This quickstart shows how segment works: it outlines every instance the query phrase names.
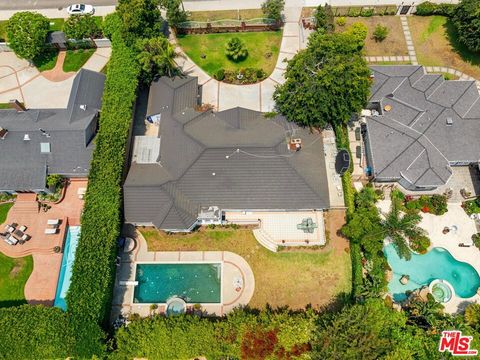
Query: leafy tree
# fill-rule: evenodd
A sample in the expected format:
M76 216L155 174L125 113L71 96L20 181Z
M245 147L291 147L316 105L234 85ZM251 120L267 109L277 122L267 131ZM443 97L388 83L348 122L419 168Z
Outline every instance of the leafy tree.
M49 29L49 22L46 17L38 13L24 11L26 12L16 12L9 20L7 26L7 33L9 41L9 46L15 53L19 57L31 61L37 56L41 54L45 47L45 42Z
M367 36L368 30L367 26L365 24L358 22L351 24L345 31L345 35L346 34L351 37L354 44L358 47L356 48L360 50L364 47L364 43Z
M100 29L94 17L90 15L71 15L65 22L63 30L67 38L71 39L80 40L88 38L94 38L100 34Z
M418 327L425 329L429 329L437 326L437 320L444 317L443 310L444 309L443 305L435 300L431 294L427 294L427 298L426 300L418 298L411 299L408 304L405 308L409 318L409 322L414 324ZM444 329L435 329L440 331Z
M389 30L387 27L380 24L377 24L373 33L373 39L374 37L375 41L380 42L386 39L388 35L389 31Z
M155 38L138 40L136 46L138 52L137 59L141 66L143 73L143 78L146 82L150 82L156 75L165 76L172 76L178 72L178 68L174 60L176 55L173 45L163 36L160 36Z
M457 30L459 41L472 51L476 52L480 51L480 2L477 0L461 0L460 4L456 8L453 13L453 22Z
M477 330L480 329L480 304L474 303L472 303L467 306L465 310L465 319L466 323L477 329Z
M163 23L160 11L157 6L158 4L158 0L119 0L116 8L116 12L121 20L123 37L128 45L134 44L136 39L141 38L149 38L157 36L161 33L161 29Z
M325 3L325 6L319 5L316 9L314 13L314 18L317 28L326 32L333 32L335 29L334 19L334 15L331 6Z
M281 22L282 20L282 13L284 8L285 2L284 0L266 0L261 6L264 16L267 18L275 20L277 22Z
M245 59L248 55L248 50L245 45L238 37L234 37L227 42L225 50L225 55L230 59L235 62L241 61Z
M47 176L47 186L50 188L57 188L62 183L64 179L62 175L56 174L51 174Z
M329 124L334 126L347 123L352 115L360 110L366 104L370 89L370 73L358 42L358 36L352 36L347 33L340 33L324 34L317 32L310 36L307 49L298 52L288 64L286 74L286 82L275 89L274 97L278 110L290 120L305 126L316 126L322 128Z
M162 0L160 3L162 7L166 9L166 14L167 20L170 26L175 27L179 24L184 22L188 20L188 12L185 11L183 7L183 0Z
M421 220L421 216L415 213L409 213L401 214L398 205L396 201L392 201L392 206L390 211L382 222L382 225L385 235L391 239L399 256L408 260L411 258L411 252L408 246L408 242L410 238L417 238L425 235L425 231L417 226Z

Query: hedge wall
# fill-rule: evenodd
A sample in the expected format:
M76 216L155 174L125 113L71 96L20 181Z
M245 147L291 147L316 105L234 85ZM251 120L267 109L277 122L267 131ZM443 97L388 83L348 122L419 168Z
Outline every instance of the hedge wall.
M445 4L447 3L438 4L427 1L420 4L416 7L415 15L422 16L440 15L450 17L448 16L452 16L457 6L456 4Z
M109 64L105 87L97 137L91 167L83 214L81 220L82 229L73 269L72 280L67 297L68 312L72 315L72 322L77 338L77 346L76 353L81 356L89 356L103 352L101 325L107 321L109 316L115 275L116 242L120 233L121 219L121 181L128 135L131 123L140 69L135 59L135 54L123 41L117 32L112 37L112 54Z
M66 358L72 354L75 340L69 324L69 320L66 314L61 310L57 308L38 306L22 305L22 306L6 308L0 308L0 358L5 359L39 359Z

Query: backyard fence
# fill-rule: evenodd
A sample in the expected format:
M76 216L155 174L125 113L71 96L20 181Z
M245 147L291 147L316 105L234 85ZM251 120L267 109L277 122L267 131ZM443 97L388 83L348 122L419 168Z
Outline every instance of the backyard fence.
M178 34L190 34L213 33L240 32L272 31L278 30L283 24L272 19L264 18L257 18L255 19L243 20L227 19L205 22L193 21L189 21L179 24L176 29Z

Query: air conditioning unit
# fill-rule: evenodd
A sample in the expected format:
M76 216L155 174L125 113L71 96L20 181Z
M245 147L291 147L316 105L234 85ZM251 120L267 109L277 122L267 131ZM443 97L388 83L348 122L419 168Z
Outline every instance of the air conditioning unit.
M30 141L31 140L29 136L29 134L25 134L23 140L26 141Z

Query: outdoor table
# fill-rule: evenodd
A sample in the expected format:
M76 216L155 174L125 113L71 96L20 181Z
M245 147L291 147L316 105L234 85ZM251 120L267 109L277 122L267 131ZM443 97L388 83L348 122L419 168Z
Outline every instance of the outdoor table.
M16 239L21 240L24 235L24 234L21 230L17 230L15 231L14 231L12 235L16 238Z

